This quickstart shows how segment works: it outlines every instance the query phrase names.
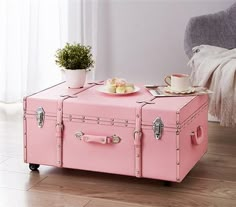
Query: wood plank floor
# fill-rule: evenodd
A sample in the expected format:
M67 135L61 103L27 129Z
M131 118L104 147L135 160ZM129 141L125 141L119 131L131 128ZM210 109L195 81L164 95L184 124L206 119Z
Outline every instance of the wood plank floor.
M191 171L187 176L182 183L173 183L169 187L163 185L163 181L148 179L140 179L133 177L123 176L69 169L63 169L41 165L38 172L31 172L28 167L23 161L22 120L21 104L7 105L0 104L0 207L67 207L146 207L150 206L163 207L180 207L184 206L199 207L231 207L236 206L236 129L222 127L215 123L209 122L209 148L207 153Z

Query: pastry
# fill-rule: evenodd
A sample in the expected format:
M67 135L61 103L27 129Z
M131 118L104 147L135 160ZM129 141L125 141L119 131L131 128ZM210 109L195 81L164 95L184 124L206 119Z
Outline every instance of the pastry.
M106 85L106 91L108 91L110 93L116 93L116 86L114 85Z
M126 93L126 87L124 86L120 86L116 87L116 93L118 94L122 94Z
M126 80L118 78L110 78L112 79L108 79L105 84L106 91L110 93L115 93L120 94L129 93L133 92L135 88L134 86L135 85L131 83L127 83Z
M134 91L134 84L130 83L126 83L126 93L130 93Z

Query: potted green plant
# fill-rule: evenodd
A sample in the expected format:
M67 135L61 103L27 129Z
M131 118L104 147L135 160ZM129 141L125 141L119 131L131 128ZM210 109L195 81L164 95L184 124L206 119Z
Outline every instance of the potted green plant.
M62 48L57 50L55 55L56 59L56 61L55 59L56 64L65 69L65 74L67 85L70 88L78 88L83 87L86 79L86 73L94 64L94 62L91 51L91 46L85 46L78 43L70 44L71 43L66 43L66 45Z

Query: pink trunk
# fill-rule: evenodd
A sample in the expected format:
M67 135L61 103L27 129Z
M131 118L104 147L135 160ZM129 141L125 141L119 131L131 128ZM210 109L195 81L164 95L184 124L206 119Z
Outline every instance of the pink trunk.
M96 91L99 86L95 84L87 85L81 89L69 89L62 83L31 96L25 97L24 102L25 117L24 124L24 147L25 162L30 163L111 173L166 180L169 181L181 182L188 173L204 154L207 150L208 137L207 126L208 99L208 95L183 97L167 97L155 98L146 91L145 87L140 86L140 91L131 95L123 96L111 96ZM38 121L36 115L38 109Z

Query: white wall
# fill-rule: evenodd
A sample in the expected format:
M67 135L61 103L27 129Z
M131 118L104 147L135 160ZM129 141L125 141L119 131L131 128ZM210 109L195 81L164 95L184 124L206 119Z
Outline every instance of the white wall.
M204 14L213 13L225 9L235 2L234 0L100 0L98 15L98 54L96 74L96 79L105 79L113 76L125 78L131 81L136 81L146 83L156 83L161 84L164 76L172 72L191 73L187 65L188 60L184 52L183 45L185 28L190 17Z

